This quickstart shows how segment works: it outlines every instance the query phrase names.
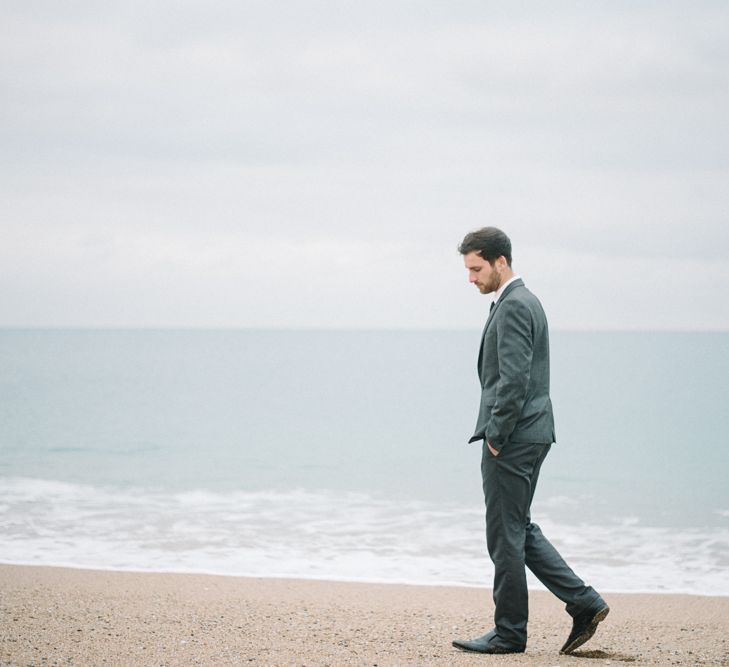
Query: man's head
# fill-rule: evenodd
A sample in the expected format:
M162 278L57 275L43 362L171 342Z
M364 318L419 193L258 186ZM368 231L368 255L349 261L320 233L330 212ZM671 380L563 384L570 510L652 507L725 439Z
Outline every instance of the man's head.
M469 233L465 236L458 249L464 257L464 263L469 272L469 281L477 286L483 295L494 292L505 282L513 276L511 268L511 242L504 232L494 227L486 227Z

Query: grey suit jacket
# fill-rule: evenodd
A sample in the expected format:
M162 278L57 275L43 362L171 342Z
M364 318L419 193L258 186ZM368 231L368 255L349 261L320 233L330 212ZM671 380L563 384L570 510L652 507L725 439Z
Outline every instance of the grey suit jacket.
M521 279L517 279L507 287L491 312L484 328L478 360L478 373L482 389L479 413L475 431L469 442L486 438L497 451L511 442L550 444L555 441L554 420L549 391L549 348L547 320L540 302L525 286Z

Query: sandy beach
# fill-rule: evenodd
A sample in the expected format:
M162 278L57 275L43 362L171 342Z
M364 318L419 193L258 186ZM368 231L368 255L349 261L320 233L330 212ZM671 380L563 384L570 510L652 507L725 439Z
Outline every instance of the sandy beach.
M462 653L451 647L453 637L474 637L488 630L492 607L488 589L243 578L181 574L150 574L4 565L0 567L0 663L4 666L55 665L473 665L485 664L566 666L582 664L693 665L729 665L729 598L679 595L606 594L613 611L592 640L573 656L561 656L558 651L570 629L570 621L558 601L545 592L531 592L530 641L525 655L485 656Z

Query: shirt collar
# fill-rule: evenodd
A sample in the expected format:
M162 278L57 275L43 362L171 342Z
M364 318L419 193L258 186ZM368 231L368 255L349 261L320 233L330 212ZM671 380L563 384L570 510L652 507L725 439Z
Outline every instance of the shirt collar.
M503 293L508 285L517 280L520 279L520 275L515 275L506 282L507 283L502 284L495 293L494 299L494 303L498 302Z

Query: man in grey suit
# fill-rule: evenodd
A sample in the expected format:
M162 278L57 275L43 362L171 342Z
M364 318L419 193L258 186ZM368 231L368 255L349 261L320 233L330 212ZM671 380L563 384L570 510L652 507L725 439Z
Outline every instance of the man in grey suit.
M478 360L478 374L481 384L481 400L475 432L469 442L483 441L481 470L486 507L486 531L488 551L494 565L495 628L478 639L452 641L455 648L482 653L521 653L527 644L528 598L525 565L554 594L564 602L573 622L572 630L560 652L570 653L590 639L610 608L594 589L586 585L571 569L530 518L530 508L541 466L555 438L553 414L549 391L549 349L547 320L541 304L512 270L511 243L506 234L492 226L467 234L459 247L471 282L484 294L496 293L483 333Z

